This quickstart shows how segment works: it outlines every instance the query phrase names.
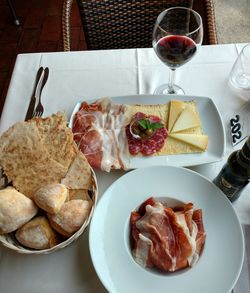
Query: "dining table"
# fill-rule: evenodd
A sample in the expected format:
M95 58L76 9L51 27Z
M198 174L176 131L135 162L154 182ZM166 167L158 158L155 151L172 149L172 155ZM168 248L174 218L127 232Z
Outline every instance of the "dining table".
M7 130L10 126L16 122L24 120L34 85L37 72L40 66L49 67L49 77L41 97L44 109L43 118L59 111L64 111L69 119L74 108L78 102L96 99L103 97L123 97L126 104L126 96L137 95L152 95L156 87L168 81L169 69L158 58L152 48L57 52L35 53L18 54L16 60L0 121L0 134ZM95 293L107 292L97 275L91 260L89 249L89 227L77 240L68 246L53 253L41 255L28 255L20 254L0 245L0 293L34 293L46 292L75 293ZM232 145L229 120L250 101L250 92L235 90L229 82L229 75L233 65L245 43L238 44L204 45L200 47L197 53L192 60L176 70L175 83L182 87L188 96L210 97L219 110L224 125L226 141L225 155L219 160L211 163L201 164L189 168L201 174L210 180L214 179L225 163L230 153L242 146L243 141L236 145ZM245 238L245 254L242 269L233 293L246 293L250 291L250 183L243 191L240 197L232 204L241 223ZM127 172L123 170L112 170L108 172L95 170L98 186L98 198L100 199L111 184ZM210 292L214 293L227 293L225 292ZM154 104L154 95L151 102Z

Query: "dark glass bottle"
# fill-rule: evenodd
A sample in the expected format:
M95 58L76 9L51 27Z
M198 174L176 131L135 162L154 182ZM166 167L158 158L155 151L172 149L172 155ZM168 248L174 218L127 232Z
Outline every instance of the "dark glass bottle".
M241 149L233 152L229 157L226 164L223 167L218 176L214 179L214 183L220 188L229 199L229 200L233 202L239 197L242 190L250 181L250 136L247 140Z

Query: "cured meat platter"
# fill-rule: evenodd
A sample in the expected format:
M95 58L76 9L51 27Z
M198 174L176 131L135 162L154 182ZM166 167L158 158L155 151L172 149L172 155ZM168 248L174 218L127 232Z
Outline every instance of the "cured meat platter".
M149 166L161 165L182 166L186 167L191 166L218 161L223 157L225 150L225 132L221 116L214 102L208 97L172 95L134 95L130 96L119 96L109 98L115 106L123 107L125 105L130 105L135 107L139 105L143 108L151 107L151 106L155 107L175 101L180 102L191 103L195 100L196 109L199 114L199 118L201 122L203 132L208 136L208 145L205 151L201 152L177 153L163 152L158 155L145 156L141 155L134 156L126 152L122 151L122 164L114 162L112 166L106 166L103 162L99 164L98 168L106 171L110 171L110 169L131 169ZM73 128L75 117L84 101L80 101L75 106L69 121L69 127ZM106 151L108 145L113 143L106 139L102 152L108 161L112 161ZM122 140L117 143L125 149L126 147L126 139L123 134ZM85 101L91 108L93 103L100 100L99 98ZM88 148L92 147L86 138L87 147ZM120 122L121 118L116 118L115 123ZM97 153L93 158L97 159ZM93 142L96 146L96 141ZM91 167L96 167L94 161L94 166Z
M132 170L114 182L101 197L91 221L89 235L90 251L93 263L98 275L108 292L141 292L148 293L155 292L159 293L168 292L182 293L187 292L197 293L228 292L233 288L241 270L244 256L244 240L240 222L233 207L221 191L210 181L197 173L185 168L181 168L170 166L155 166ZM167 272L139 264L132 251L130 238L131 228L130 214L139 208L143 202L152 196L169 207L174 207L184 203L192 202L195 208L202 209L203 221L206 237L205 243L198 260L193 266L176 271ZM168 221L164 221L161 213L153 212L152 217L160 217L162 221L155 221L163 226L165 232L168 228ZM167 247L171 250L174 244L169 238ZM147 231L140 239L146 240L149 235ZM140 243L140 248L147 252L147 246ZM181 237L180 245L187 238ZM154 220L151 216L151 223L148 227L152 226ZM184 227L184 222L180 222L179 227ZM166 259L165 255L161 255L160 260ZM136 226L142 228L142 222ZM202 240L205 233L200 233ZM179 228L177 236L182 233ZM149 205L145 208L150 212ZM143 252L140 256L148 255ZM149 218L144 216L143 221ZM152 260L153 254L148 257ZM156 229L151 229L151 234ZM230 233L227 232L230 226ZM164 239L159 237L154 239ZM179 238L175 235L175 239Z

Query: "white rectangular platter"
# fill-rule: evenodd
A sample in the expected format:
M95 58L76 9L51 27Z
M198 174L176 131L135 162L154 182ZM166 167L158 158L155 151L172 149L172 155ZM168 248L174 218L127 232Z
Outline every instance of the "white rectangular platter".
M133 95L129 96L124 96L110 97L114 103L121 104L163 104L173 100L189 101L194 100L196 101L197 107L202 124L203 132L208 135L209 139L208 148L205 152L201 153L184 154L160 156L150 156L146 157L138 156L130 156L128 165L128 169L133 169L147 166L166 165L189 167L197 165L219 161L224 156L226 144L224 125L220 114L216 106L211 98L207 97L180 95ZM74 115L78 110L82 102L78 102L75 107L70 118L69 127L72 127ZM85 101L89 102L93 102L99 98Z

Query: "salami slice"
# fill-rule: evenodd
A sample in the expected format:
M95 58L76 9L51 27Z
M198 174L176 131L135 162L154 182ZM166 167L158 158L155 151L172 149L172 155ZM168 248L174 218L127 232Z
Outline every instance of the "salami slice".
M161 120L158 116L152 115L145 115L145 114L141 112L137 112L134 116L130 123L126 127L126 135L127 135L129 151L131 155L136 155L140 153L145 156L148 156L153 154L161 150L162 146L163 147L168 134L166 129L162 124L162 127L154 130L149 136L144 137L140 137L140 135L133 135L133 133L131 133L131 128L132 130L131 123L134 123L142 120L144 121L149 120L151 124L161 122Z

